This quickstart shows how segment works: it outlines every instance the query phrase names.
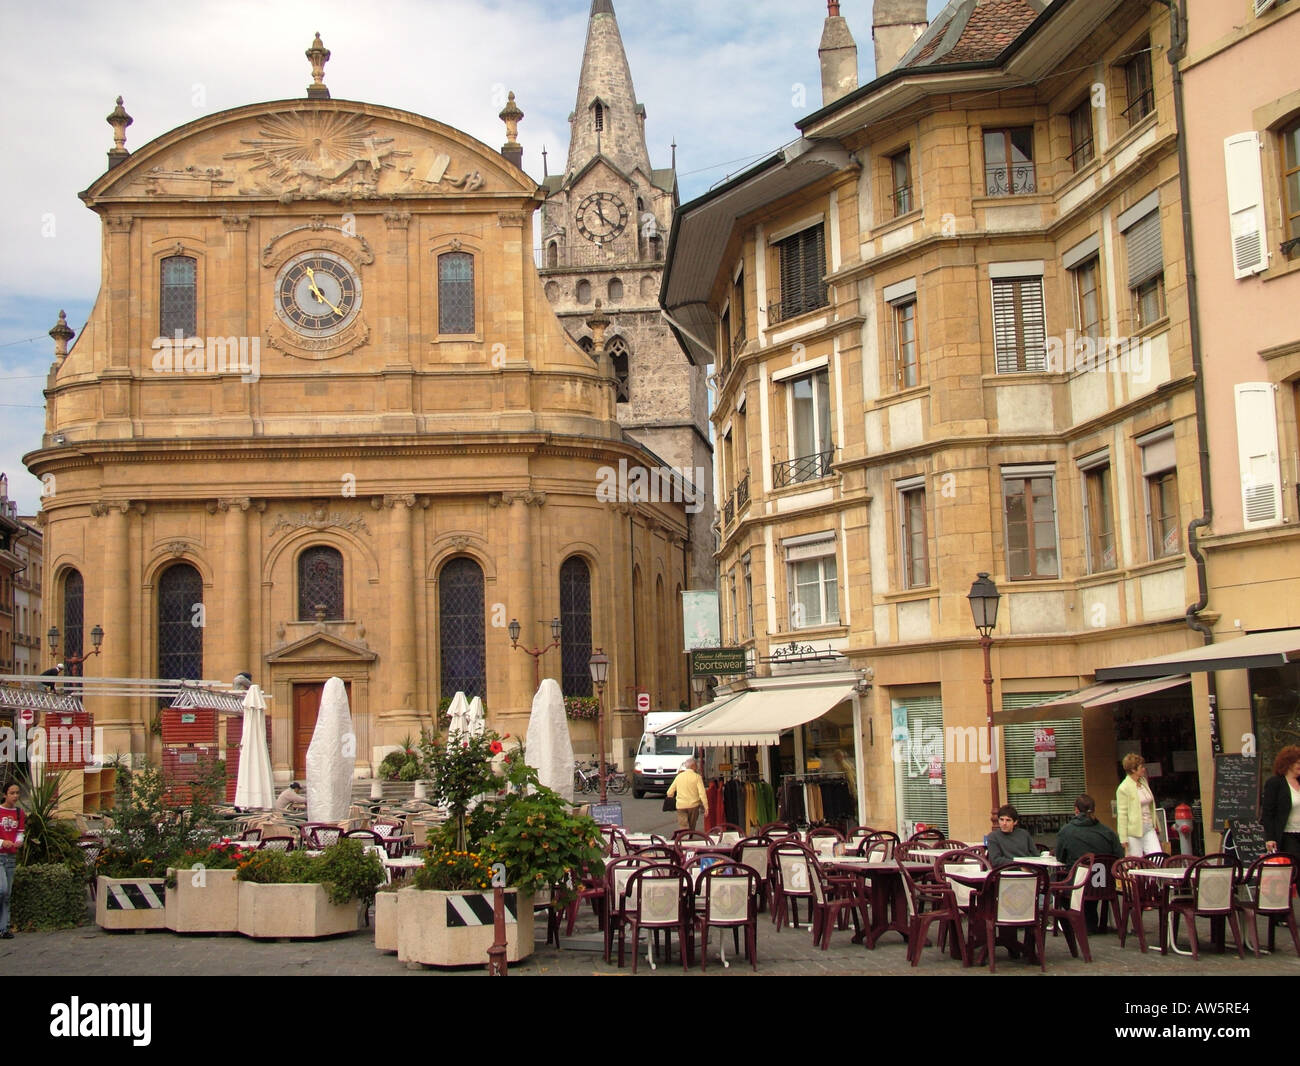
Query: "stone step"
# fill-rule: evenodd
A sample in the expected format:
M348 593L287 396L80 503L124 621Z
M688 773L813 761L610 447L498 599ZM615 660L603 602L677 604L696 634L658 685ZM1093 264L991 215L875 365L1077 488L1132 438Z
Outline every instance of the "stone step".
M389 781L382 781L383 801L397 806L412 799L414 795L415 782ZM370 798L372 779L355 779L353 782L351 796L354 803L365 805L371 802Z

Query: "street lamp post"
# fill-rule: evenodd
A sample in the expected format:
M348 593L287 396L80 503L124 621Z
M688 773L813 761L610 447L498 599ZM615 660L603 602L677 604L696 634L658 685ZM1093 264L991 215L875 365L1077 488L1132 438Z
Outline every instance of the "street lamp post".
M607 679L609 659L600 648L596 648L588 662L592 680L597 689L598 703L598 731L600 802L605 805L607 799L606 779L607 775L606 763L605 722L603 704L603 692Z
M975 626L979 633L984 662L984 681L986 696L986 718L989 752L996 760L993 716L993 682L990 651L992 644L991 632L995 628L1000 595L994 583L986 572L979 572L968 596ZM1000 805L997 767L996 762L990 775L992 811L994 818Z
M562 626L560 619L556 617L549 622L553 638L551 643L540 649L521 648L518 642L521 631L521 626L517 619L512 619L508 625L508 630L512 643L512 649L523 650L534 658L535 679L534 692L540 687L540 677L539 664L540 656L560 645ZM543 620L538 624L547 624Z
M97 624L91 630L92 651L78 656L68 656L63 659L70 676L79 676L81 672L79 668L87 658L93 655L99 656L105 633L101 625ZM57 657L57 652L60 640L60 634L57 626L53 624L47 632L47 639L52 657Z

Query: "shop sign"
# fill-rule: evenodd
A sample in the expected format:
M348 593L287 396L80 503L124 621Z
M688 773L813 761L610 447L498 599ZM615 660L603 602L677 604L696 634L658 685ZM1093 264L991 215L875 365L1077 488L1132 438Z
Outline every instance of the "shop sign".
M712 675L744 674L747 669L745 648L713 648L691 652L693 677L706 677Z

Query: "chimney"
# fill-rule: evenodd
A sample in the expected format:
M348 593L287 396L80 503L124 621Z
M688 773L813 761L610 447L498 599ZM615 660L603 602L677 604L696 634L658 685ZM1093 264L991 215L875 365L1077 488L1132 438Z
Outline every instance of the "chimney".
M828 11L819 48L822 83L822 102L825 107L851 92L858 87L858 70L857 47L847 24L847 20L839 14L840 0L828 0Z
M895 68L901 59L928 27L925 0L874 0L872 34L875 45L876 77L880 77Z

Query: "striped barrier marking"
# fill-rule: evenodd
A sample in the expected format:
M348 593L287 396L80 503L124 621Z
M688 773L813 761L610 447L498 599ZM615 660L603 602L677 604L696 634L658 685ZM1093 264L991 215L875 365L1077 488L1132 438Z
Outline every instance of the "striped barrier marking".
M109 885L110 892L107 904L107 910L164 909L163 882L131 882Z
M492 898L484 894L450 896L446 902L446 927L451 928L492 925L494 921L494 911ZM504 897L506 924L517 924L517 895L509 894Z

